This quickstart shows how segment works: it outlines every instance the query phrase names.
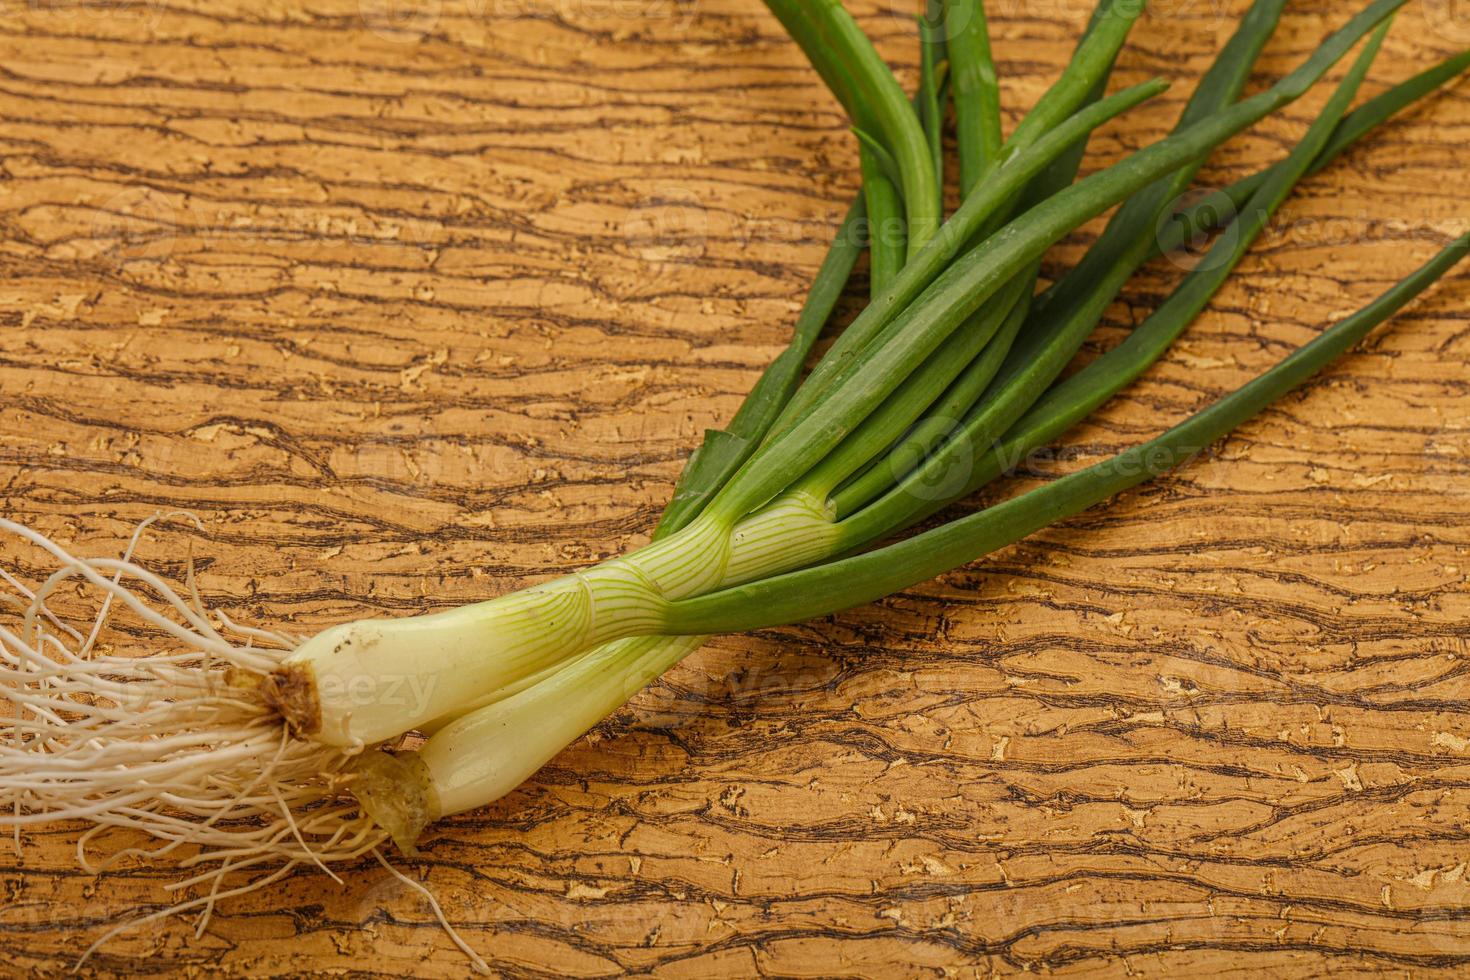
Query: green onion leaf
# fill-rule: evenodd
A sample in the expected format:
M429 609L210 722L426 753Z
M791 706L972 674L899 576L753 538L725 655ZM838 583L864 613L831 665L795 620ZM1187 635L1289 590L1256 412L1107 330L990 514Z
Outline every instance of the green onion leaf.
M865 554L672 603L666 609L665 628L670 632L724 633L757 629L810 619L876 600L964 565L1134 486L1184 464L1318 372L1431 285L1470 252L1470 233L1455 240L1431 261L1363 309L1339 323L1248 384L1147 443L980 512Z

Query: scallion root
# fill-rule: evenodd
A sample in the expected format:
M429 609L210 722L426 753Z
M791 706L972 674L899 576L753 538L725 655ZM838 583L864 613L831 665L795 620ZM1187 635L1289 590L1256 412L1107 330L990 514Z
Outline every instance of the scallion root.
M298 643L294 636L237 625L222 613L207 613L189 572L185 596L130 558L140 532L121 559L77 558L41 534L0 518L0 530L28 542L54 571L34 589L0 569L7 591L0 588L0 686L10 710L0 717L0 825L10 824L18 852L26 826L70 820L88 825L77 841L77 860L88 872L97 873L124 861L170 856L187 877L167 887L172 894L195 892L163 911L122 924L98 940L99 944L121 930L161 916L197 910L202 931L219 899L264 887L299 866L315 865L336 879L331 867L369 857L389 839L346 790L361 746L344 749L294 737L262 693L262 682Z

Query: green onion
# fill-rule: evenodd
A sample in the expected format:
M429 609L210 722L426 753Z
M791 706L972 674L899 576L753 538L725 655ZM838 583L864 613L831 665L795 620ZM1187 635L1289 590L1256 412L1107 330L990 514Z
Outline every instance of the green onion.
M210 620L189 581L187 598L127 559L78 559L33 531L0 518L0 526L52 556L59 572L17 600L23 612L14 629L0 625L0 676L16 709L12 739L0 741L0 819L18 828L66 817L152 835L162 851L197 843L213 888L234 871L272 866L267 883L299 864L358 861L391 838L408 852L427 822L495 800L711 634L788 623L868 602L967 563L1187 461L1340 355L1466 257L1470 236L1461 237L1423 268L1247 385L1145 444L981 511L869 550L1000 475L1017 456L1063 432L1151 365L1206 305L1295 185L1383 121L1470 66L1470 53L1445 62L1347 114L1402 0L1375 0L1267 91L1236 101L1280 15L1283 0L1257 0L1198 87L1172 134L1106 169L1075 181L1090 132L1164 90L1157 80L1102 98L1116 56L1143 7L1132 0L1102 0L1064 73L1004 142L984 12L978 0L951 0L922 23L917 112L857 25L836 0L767 0L847 112L859 139L863 186L817 275L787 350L766 370L727 429L705 433L647 547L520 592L433 615L342 624L305 640ZM1217 145L1298 98L1365 37L1364 49L1304 137L1284 160L1220 193L1237 225L1124 342L1069 378L1057 379L1113 298L1147 258L1222 220L1205 206L1176 204ZM98 625L115 607L168 637L174 651L140 658L97 652L92 639L48 616L47 598L65 585L102 596ZM804 379L800 376L867 240L873 298ZM1105 232L1073 271L1035 297L1042 256L1062 237L1118 204ZM946 222L939 198L945 85L954 92L963 202ZM415 751L405 741L415 732L429 736Z

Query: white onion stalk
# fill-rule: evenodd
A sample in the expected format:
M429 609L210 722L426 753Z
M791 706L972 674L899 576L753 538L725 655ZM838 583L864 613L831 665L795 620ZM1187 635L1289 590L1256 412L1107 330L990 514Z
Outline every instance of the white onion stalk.
M662 609L666 603L797 567L831 554L836 542L832 509L823 498L792 492L732 527L712 517L699 519L683 531L620 558L510 595L434 614L406 618L362 620L331 628L304 642L268 679L266 695L296 732L338 747L360 747L390 740L410 730L441 727L465 711L515 692L573 657L616 639L662 633Z
M365 753L360 769L374 772L375 793L358 793L378 823L387 828L397 842L411 844L427 824L446 816L479 808L508 794L629 699L704 643L705 637L640 636L622 640L578 656L534 685L465 713L435 731L418 750Z

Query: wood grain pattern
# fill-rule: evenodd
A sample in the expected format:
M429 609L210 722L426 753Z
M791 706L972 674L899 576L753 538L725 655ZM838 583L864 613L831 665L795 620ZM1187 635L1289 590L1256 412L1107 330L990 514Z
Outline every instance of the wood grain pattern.
M307 5L209 0L8 0L0 9L0 510L91 553L115 554L136 522L159 510L192 510L206 529L167 519L142 544L143 561L177 575L191 541L207 601L244 620L305 632L360 614L403 614L498 593L639 544L703 427L723 422L781 343L855 182L856 153L835 105L756 0L319 0ZM830 620L714 641L502 803L440 825L412 869L495 968L513 976L961 976L1028 971L1104 976L1459 972L1470 966L1470 584L1470 284L1461 272L1353 355L1192 467L936 582ZM1407 272L1466 224L1470 95L1462 86L1387 128L1302 188L1220 297L1160 366L1009 485L1023 485L1142 439L1261 369ZM200 939L183 920L112 942L87 967L98 975L463 975L468 969L416 895L371 864L334 883L314 871L220 909ZM75 868L71 828L26 833L23 855L0 854L0 973L60 975L107 922L162 901L168 867L127 868L95 880ZM1176 91L1098 134L1090 168L1160 135L1246 4L1237 0L1161 0L1139 24L1116 81L1175 78ZM1079 0L990 3L1011 125L1062 65L1089 5ZM1368 86L1369 94L1470 43L1470 10L1427 0L1403 13ZM1222 151L1204 178L1223 182L1279 155L1326 97L1321 91ZM1294 2L1254 85L1279 76L1345 16L1343 3ZM914 38L902 5L865 2L854 9L908 84L915 79ZM1161 261L1136 280L1088 351L1113 343L1162 297L1179 270ZM6 540L0 563L33 577L36 555ZM1051 271L1075 259L1095 225L1055 250Z

